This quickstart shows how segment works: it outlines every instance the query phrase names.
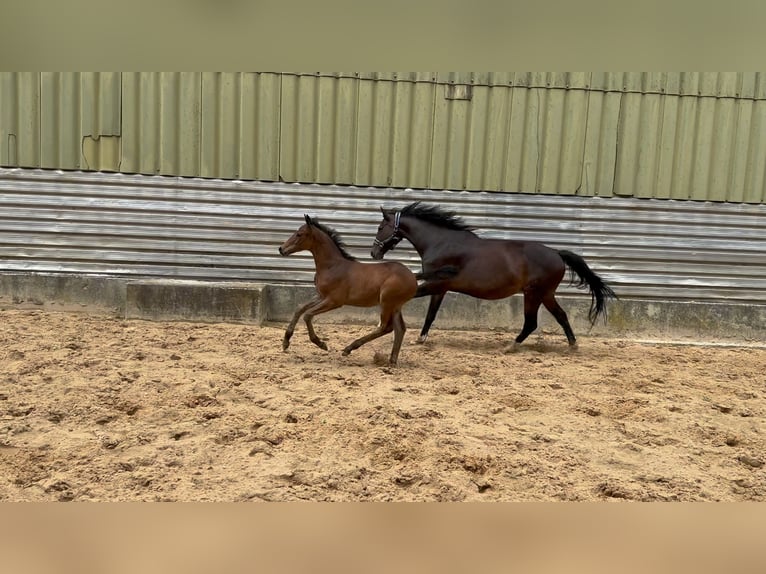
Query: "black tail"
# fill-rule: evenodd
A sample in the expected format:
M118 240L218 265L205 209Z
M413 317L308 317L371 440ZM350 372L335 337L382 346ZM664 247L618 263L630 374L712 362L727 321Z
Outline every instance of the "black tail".
M592 301L588 316L592 326L599 316L603 314L605 322L607 318L607 313L606 304L608 299L617 299L617 296L610 286L590 269L582 257L572 252L565 250L557 251L568 267L570 272L570 283L581 289L590 288ZM575 276L579 277L579 281Z
M423 280L427 281L434 280L443 280L450 279L456 276L460 271L459 267L451 265L447 265L430 272L419 272L415 274L417 280Z

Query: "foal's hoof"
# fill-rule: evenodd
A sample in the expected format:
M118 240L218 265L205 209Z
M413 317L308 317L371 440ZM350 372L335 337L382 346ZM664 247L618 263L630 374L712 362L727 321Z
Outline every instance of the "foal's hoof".
M315 344L320 348L325 351L329 350L327 345L324 341L318 340L320 341L314 341Z
M568 352L571 353L575 353L579 350L579 346L577 342L569 344L568 348Z
M351 353L351 349L347 348L346 348L341 352L342 356L347 356Z
M423 344L427 341L428 337L427 333L426 335L422 335L417 338L416 343L419 344Z
M283 339L282 348L283 352L286 352L289 347L290 343L291 342L287 339L285 339L284 341Z

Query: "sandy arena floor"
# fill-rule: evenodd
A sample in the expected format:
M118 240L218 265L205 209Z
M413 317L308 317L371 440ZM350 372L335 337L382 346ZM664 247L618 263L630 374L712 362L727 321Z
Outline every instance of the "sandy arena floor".
M581 335L579 352L569 354L562 334L533 335L518 354L500 352L513 334L433 330L428 345L414 345L418 325L410 325L397 368L376 365L376 358L389 355L391 336L375 341L345 358L339 354L344 345L371 328L317 323L318 333L328 339L329 353L310 345L301 321L287 353L281 352L282 326L125 321L109 317L35 310L0 310L0 501L231 501L264 500L372 501L405 500L446 501L611 500L766 500L766 348L646 344Z

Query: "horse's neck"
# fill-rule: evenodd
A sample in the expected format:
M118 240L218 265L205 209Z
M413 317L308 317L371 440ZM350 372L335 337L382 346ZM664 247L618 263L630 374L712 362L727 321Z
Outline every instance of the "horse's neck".
M475 237L475 235L467 231L456 230L444 228L419 219L411 218L406 223L406 229L402 226L406 239L414 246L416 250L421 256L431 248L444 243L445 239L452 238L453 241L456 236L461 236L466 242Z

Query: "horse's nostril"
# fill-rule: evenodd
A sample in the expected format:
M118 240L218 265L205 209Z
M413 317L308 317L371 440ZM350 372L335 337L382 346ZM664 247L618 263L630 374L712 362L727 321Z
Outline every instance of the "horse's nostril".
M278 249L279 253L282 255L284 255L283 249L281 245Z

